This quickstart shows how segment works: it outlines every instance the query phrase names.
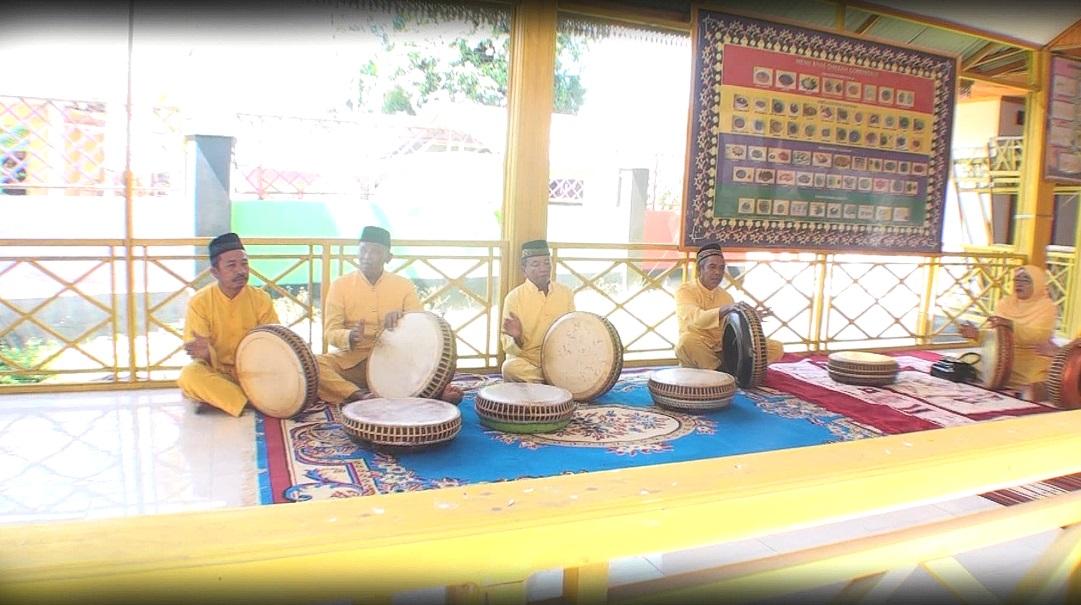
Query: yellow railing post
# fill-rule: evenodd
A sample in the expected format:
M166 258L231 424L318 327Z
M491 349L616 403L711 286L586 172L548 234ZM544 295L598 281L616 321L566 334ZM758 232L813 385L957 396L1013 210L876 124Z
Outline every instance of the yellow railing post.
M827 308L829 304L826 293L830 274L828 270L829 254L816 254L814 262L816 266L815 293L812 304L812 311L811 328L808 337L808 348L812 351L821 351L823 347L823 330L827 328L828 318Z
M1033 63L1031 73L1036 89L1026 95L1024 135L1024 151L1021 164L1021 186L1018 212L1015 216L1016 249L1027 257L1029 264L1044 266L1046 246L1050 244L1054 207L1054 184L1044 179L1045 156L1043 152L1046 140L1046 109L1049 96L1050 74L1050 53L1044 49L1031 53Z
M924 345L930 342L933 331L933 315L932 310L935 297L935 280L940 264L940 258L936 256L927 259L927 271L924 294L921 301L917 329L916 340L918 345Z

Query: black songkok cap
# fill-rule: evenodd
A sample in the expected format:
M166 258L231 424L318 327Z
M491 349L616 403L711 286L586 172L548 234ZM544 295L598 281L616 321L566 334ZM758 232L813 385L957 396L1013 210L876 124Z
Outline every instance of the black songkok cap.
M380 227L374 226L365 226L362 231L360 238L360 242L368 242L380 244L388 248L391 246L391 240L389 231Z
M696 262L701 262L712 256L723 255L720 245L717 243L712 243L701 246L697 253Z
M546 240L541 239L539 240L534 240L523 243L521 253L521 258L523 259L538 256L550 256L551 253Z
M216 237L209 243L208 247L211 264L224 252L235 250L243 250L244 248L238 235L235 233L229 232Z

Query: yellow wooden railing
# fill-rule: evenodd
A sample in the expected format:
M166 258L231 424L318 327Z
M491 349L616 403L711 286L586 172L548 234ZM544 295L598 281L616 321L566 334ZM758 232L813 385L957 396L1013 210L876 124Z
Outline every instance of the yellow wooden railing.
M196 289L211 282L204 239L133 240L130 258L122 240L0 240L0 380L5 391L145 386L170 382L188 359L181 350L184 306ZM979 251L931 256L884 256L826 253L778 253L730 251L727 286L737 299L768 305L776 314L764 324L768 333L792 351L822 351L849 348L953 347L967 344L956 334L956 322L986 316L1009 285L1011 269L1023 263L1022 256L1000 251ZM694 278L692 256L672 245L553 243L556 277L575 290L577 307L607 316L620 332L629 364L671 363L678 331L672 294L681 281ZM443 315L456 333L459 367L488 371L499 366L500 277L505 274L506 243L498 241L400 241L389 269L414 279L426 308ZM270 292L282 321L308 341L317 353L327 349L321 338L321 298L331 280L356 268L354 240L249 237L245 242L252 262L252 281Z

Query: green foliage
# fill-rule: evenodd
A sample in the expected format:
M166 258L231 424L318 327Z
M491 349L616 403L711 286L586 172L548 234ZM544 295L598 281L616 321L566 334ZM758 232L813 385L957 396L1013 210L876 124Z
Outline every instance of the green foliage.
M8 342L0 342L0 368L0 372L19 371L19 374L6 374L0 375L0 384L29 384L38 383L46 379L46 375L29 373L22 368L32 368L37 366L39 362L50 354L53 347L36 338L31 338L20 344L12 344ZM16 364L14 367L4 363L3 359L7 359Z

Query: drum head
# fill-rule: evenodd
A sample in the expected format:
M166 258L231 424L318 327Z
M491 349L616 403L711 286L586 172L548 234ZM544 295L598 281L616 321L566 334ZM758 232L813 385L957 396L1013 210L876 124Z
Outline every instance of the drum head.
M273 324L254 327L238 344L235 356L237 380L253 406L265 415L277 418L289 418L316 401L318 386L318 367L314 356L304 341L287 327Z
M1050 401L1056 406L1067 409L1074 409L1081 408L1081 338L1074 340L1063 347L1054 357L1048 372L1047 387Z
M1013 353L1013 336L1012 329L1004 325L993 328L981 330L981 358L979 364L979 380L982 387L991 390L997 390L1006 385L1012 371Z
M434 398L440 395L451 380L456 366L456 352L454 335L446 321L435 314L425 311L403 313L395 330L385 330L381 332L369 358L367 366L367 380L369 388L380 397L391 398Z
M736 381L731 375L713 370L686 368L670 368L655 372L649 377L648 387L654 403L662 407L684 411L708 411L728 407L736 390Z
M727 313L723 321L722 350L721 370L727 373L733 375L741 388L752 388L761 384L765 376L767 358L766 341L759 316L755 310L744 303L738 303L735 309Z
M408 447L428 446L451 440L461 431L461 414L456 406L440 401L422 398L376 398L349 403L342 407L342 426L353 437L379 446Z
M581 311L574 311L563 315L550 326L545 335L541 353L541 367L547 383L570 390L575 400L590 401L602 395L612 388L621 373L623 364L621 339L609 320L595 314Z

